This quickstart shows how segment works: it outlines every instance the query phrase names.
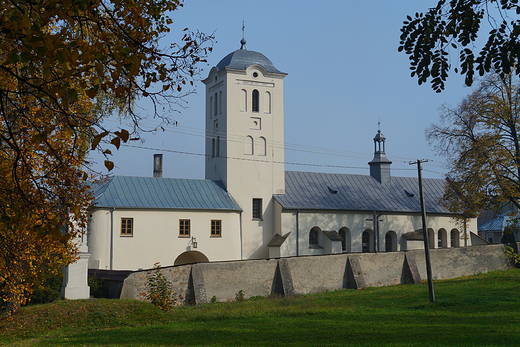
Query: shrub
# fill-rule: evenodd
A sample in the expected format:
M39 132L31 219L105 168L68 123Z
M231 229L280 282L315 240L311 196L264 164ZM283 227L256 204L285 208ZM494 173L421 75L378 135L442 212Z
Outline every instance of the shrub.
M243 290L239 290L239 292L235 294L236 301L243 302L245 298L244 299L245 295L245 292Z
M39 304L43 304L55 301L61 299L61 289L63 282L63 272L57 273L48 273L44 275L44 279L37 287L36 285L33 292L29 298L28 305Z
M103 278L97 278L95 274L93 276L89 276L88 279L88 285L90 288L90 295L95 298L108 298L108 294L104 287L104 283L105 279Z
M519 264L520 266L520 256L513 248L509 246L505 246L504 249L505 254L508 259L518 267Z
M176 303L176 299L173 294L172 288L172 284L163 274L160 269L160 264L155 262L154 266L154 270L148 275L148 287L147 299L156 306L160 309L164 311L169 311Z

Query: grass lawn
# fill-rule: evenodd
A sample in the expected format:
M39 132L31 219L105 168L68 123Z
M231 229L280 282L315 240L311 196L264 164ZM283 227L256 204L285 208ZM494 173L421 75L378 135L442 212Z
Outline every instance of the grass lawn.
M208 304L195 307L180 307L166 313L147 303L122 300L95 300L61 301L49 304L25 307L9 321L0 321L0 345L25 346L94 346L98 345L173 346L319 346L328 345L373 346L520 346L520 268L458 279L434 282L436 303L430 304L427 284L408 285L360 290L343 290L293 298L272 299L256 298L242 302Z

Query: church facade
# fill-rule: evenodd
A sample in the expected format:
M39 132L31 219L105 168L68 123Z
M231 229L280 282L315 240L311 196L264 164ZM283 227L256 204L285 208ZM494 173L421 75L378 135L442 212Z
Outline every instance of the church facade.
M87 236L90 269L131 270L150 268L158 261L163 266L210 261L241 260L329 254L345 252L390 252L423 248L418 178L391 176L391 162L386 156L386 139L379 130L374 138L374 158L369 164L370 175L359 175L285 171L284 160L284 128L283 81L287 74L279 71L264 54L247 50L242 39L241 48L224 57L210 72L204 81L206 88L205 180L153 177L114 176L107 182L94 188L96 199ZM424 187L430 248L471 246L482 241L474 234L477 230L476 220L470 220L465 229L454 222L453 215L438 203L444 192L444 179L424 179Z

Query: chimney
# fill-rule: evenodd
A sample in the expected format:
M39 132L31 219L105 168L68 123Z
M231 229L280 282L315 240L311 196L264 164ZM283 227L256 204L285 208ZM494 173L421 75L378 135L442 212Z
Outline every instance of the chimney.
M162 177L162 162L163 154L154 154L154 166L153 177Z

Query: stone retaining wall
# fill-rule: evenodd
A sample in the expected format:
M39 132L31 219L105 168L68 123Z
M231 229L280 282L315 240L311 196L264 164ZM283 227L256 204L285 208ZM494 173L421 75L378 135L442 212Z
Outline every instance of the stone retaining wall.
M403 283L417 283L426 279L425 255L423 249L405 252L373 253L359 253L258 260L252 260L206 263L167 267L160 270L173 284L173 289L180 305L186 298L198 304L207 302L214 298L220 301L235 300L237 293L243 292L245 298L256 296L307 294L346 288L360 289L372 286L385 286ZM430 249L433 279L447 279L510 268L511 264L504 256L504 245L488 245L460 248ZM151 270L133 272L124 281L121 298L146 300L147 284L147 277Z

